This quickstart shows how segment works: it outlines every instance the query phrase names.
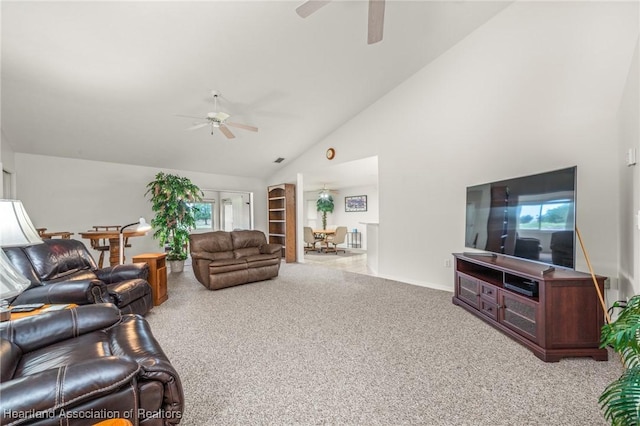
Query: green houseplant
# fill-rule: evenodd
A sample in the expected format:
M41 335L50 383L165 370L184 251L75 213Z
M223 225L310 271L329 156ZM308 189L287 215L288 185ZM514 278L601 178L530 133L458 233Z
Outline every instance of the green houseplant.
M327 213L332 213L334 209L334 202L332 196L328 194L323 193L317 201L316 205L317 207L317 211L322 212L322 229L326 229L327 223Z
M151 222L154 229L153 237L159 240L161 247L168 246L167 261L184 261L187 257L187 244L190 230L195 228L197 208L192 204L202 200L203 192L187 178L161 172L156 175L154 180L147 184L147 191L144 196L149 195L155 215Z
M621 357L625 370L619 378L608 385L599 398L600 405L604 411L604 417L614 425L640 425L640 295L631 298L625 306L617 302L612 306L619 308L623 308L616 320L603 326L601 336L601 347L611 346Z

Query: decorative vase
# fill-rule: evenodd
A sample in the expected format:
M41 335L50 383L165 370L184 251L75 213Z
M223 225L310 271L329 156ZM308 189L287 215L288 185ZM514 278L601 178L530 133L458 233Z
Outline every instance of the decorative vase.
M183 260L170 260L169 263L170 268L172 273L178 273L183 272L184 268L184 265L185 261Z

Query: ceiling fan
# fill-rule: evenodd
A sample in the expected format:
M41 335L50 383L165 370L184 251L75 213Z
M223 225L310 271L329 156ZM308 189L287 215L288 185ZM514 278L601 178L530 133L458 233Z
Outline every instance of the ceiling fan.
M369 0L368 19L368 44L373 44L382 40L383 36L385 5L385 0ZM321 8L328 4L332 0L309 0L296 8L296 13L304 19Z
M214 98L214 112L209 112L205 117L200 117L185 115L176 115L180 117L194 118L206 121L203 122L194 123L194 125L186 129L189 130L195 130L206 126L210 126L212 136L215 128L217 128L229 139L236 138L227 126L243 129L255 132L257 132L258 128L250 125L227 121L231 116L227 113L218 111L217 104L218 97L221 96L219 92L214 90L212 94Z
M328 197L338 193L338 191L337 190L329 189L326 188L326 184L325 186L324 184L322 189L318 191L319 197L320 198L328 198Z

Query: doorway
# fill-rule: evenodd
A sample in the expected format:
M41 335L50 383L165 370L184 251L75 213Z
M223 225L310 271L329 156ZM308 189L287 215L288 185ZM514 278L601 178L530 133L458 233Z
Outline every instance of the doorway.
M193 232L230 231L237 229L254 229L253 197L253 193L248 192L215 190L205 189L203 198L199 203L194 203L194 207L198 208L196 215L196 228Z
M302 263L310 263L345 271L371 275L375 275L374 270L368 266L367 223L378 223L378 157L374 156L308 171L298 175L297 205L298 217L303 219L297 224L298 256ZM327 214L327 230L346 226L348 233L345 243L339 244L340 253L319 253L315 251L308 251L305 255L304 227L311 227L314 231L322 228L321 214L317 210L317 202L320 196L327 193L331 195L334 206L333 212ZM364 199L366 204L356 209L346 204L346 199Z

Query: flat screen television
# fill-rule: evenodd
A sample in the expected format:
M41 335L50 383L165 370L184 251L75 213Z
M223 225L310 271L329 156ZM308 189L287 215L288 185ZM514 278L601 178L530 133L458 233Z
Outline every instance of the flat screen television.
M575 265L576 182L577 168L573 167L467 187L466 198L466 220L465 247L486 252L521 258L550 265L574 269Z

